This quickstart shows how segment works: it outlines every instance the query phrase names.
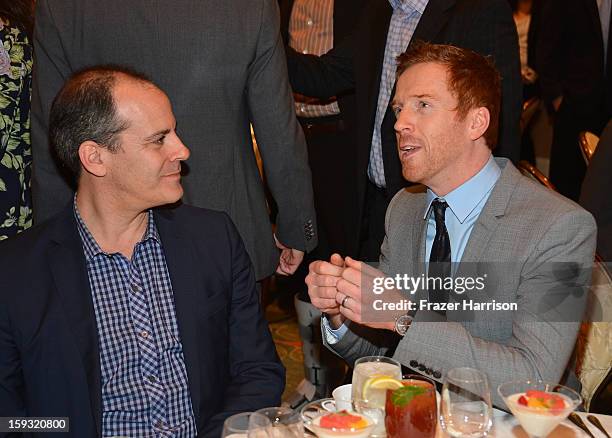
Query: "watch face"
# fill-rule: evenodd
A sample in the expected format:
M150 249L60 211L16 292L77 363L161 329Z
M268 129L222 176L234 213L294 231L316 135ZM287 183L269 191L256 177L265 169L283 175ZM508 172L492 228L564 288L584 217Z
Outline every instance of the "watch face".
M403 336L407 331L412 321L412 317L408 315L403 315L399 317L398 317L395 323L395 329L397 333Z

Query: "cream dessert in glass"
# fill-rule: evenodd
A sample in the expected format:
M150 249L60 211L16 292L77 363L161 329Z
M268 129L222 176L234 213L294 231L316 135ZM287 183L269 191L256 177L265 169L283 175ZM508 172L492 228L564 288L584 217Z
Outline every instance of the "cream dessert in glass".
M499 386L498 392L505 402L507 406L528 435L532 438L545 438L575 409L579 406L582 400L577 392L569 388L554 382L532 381L514 381L505 383Z

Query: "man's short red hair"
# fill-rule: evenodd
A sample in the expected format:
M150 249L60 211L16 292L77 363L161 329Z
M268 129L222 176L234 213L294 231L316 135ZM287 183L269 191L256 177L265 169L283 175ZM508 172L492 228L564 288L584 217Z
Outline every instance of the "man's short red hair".
M464 119L472 108L486 107L490 114L490 124L484 135L485 141L491 150L496 146L498 138L501 97L501 77L492 60L468 49L460 48L455 46L435 44L419 41L411 45L406 52L398 56L397 78L411 66L424 63L432 63L444 66L448 72L448 88L457 100L458 104L456 109L460 118Z

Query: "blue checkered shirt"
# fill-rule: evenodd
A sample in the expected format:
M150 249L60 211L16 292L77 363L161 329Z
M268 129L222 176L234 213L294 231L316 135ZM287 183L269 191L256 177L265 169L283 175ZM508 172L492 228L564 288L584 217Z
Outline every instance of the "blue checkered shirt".
M160 239L152 215L149 211L147 231L141 241L135 246L131 261L119 253L110 254L103 252L87 228L79 214L75 196L74 212L85 255L95 314L98 334L102 382L102 436L147 437L196 437L197 433L188 386L188 380L175 312L172 287Z
M391 94L395 80L397 66L396 57L405 51L411 39L429 0L389 0L393 10L387 37L379 93L368 168L368 177L377 187L386 187L382 153L381 130L382 123L390 101Z

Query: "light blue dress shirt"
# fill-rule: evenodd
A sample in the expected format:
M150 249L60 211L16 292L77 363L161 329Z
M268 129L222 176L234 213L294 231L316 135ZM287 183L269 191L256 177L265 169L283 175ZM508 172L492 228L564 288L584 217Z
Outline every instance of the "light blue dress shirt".
M472 230L491 192L502 172L492 156L491 156L483 168L470 179L445 196L440 197L428 188L427 193L427 203L423 219L428 220L426 238L426 259L428 263L436 231L435 219L431 205L436 198L445 200L448 205L445 216L445 221L451 245L451 261L456 265L461 260Z
M423 219L428 221L426 237L426 266L428 263L436 231L435 219L431 205L434 200L438 198L446 201L448 205L445 216L445 221L451 245L451 261L454 267L461 260L472 230L493 189L501 174L501 170L492 156L479 172L447 195L440 197L428 188L427 193L427 201ZM326 318L322 318L326 337L329 344L333 344L339 341L349 328L345 324L335 330L331 328Z

